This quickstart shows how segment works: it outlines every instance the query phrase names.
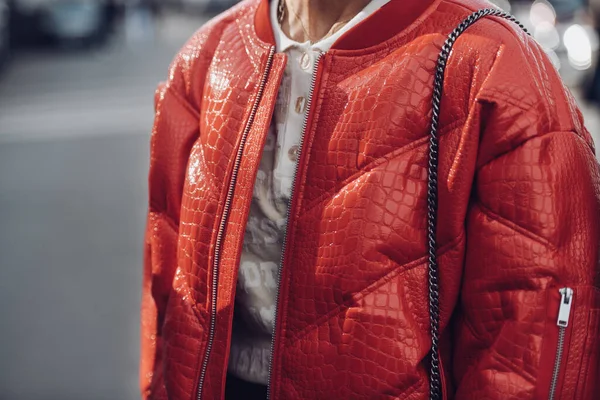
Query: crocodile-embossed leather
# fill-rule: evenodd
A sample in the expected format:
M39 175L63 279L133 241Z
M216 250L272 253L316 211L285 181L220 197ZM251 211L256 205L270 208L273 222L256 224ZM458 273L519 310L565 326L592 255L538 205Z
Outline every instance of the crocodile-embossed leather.
M600 275L598 266L600 235L600 174L591 138L574 101L538 45L511 22L490 17L473 24L457 41L446 68L440 120L439 197L438 241L439 245L441 327L440 353L447 399L547 399L557 343L558 287L571 286L575 294L556 399L592 399L600 393ZM394 0L343 37L321 59L290 216L286 256L283 264L271 381L271 399L427 399L429 335L426 234L427 143L435 62L447 34L471 12L489 5L481 0ZM167 82L158 89L150 174L150 200L144 280L141 385L144 399L194 400L197 396L200 373L208 345L211 308L217 310L214 339L201 392L204 400L223 399L239 258L254 180L286 59L276 54L244 148L218 265L217 303L212 304L215 243L238 147L257 95L272 44L266 0L247 0L201 28L174 60Z

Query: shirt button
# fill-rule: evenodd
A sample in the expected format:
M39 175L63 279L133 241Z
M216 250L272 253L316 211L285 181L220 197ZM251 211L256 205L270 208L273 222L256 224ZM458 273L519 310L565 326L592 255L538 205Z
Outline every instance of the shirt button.
M304 52L300 58L299 63L300 61L300 67L304 70L308 70L311 66L311 57L309 53L305 52Z
M297 98L295 106L295 112L299 114L303 114L305 110L306 102L306 98L303 96L301 96Z
M289 159L293 162L297 162L300 150L300 146L298 145L294 145L293 147L292 145L288 151L288 155Z

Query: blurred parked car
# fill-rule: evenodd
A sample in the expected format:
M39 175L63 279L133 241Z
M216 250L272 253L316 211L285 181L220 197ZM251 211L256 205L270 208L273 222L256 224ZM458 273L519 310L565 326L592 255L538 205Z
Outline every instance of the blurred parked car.
M217 13L225 10L236 4L240 0L164 0L163 4L167 6L175 7L187 10L198 12L204 12Z
M8 0L0 0L0 68L7 59L10 47L10 12Z
M114 21L118 8L123 5L122 0L12 0L14 4L12 29L16 39L29 39L41 36L53 38L63 43L76 43L90 44L100 42L106 38Z

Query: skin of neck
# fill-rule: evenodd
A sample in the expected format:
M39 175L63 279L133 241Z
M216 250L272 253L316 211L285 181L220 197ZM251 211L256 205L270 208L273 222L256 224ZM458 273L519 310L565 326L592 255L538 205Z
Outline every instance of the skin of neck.
M371 0L284 0L287 7L287 11L282 26L283 31L293 40L300 42L310 41L315 42L329 34L333 30L340 28L343 23L347 22L362 10Z

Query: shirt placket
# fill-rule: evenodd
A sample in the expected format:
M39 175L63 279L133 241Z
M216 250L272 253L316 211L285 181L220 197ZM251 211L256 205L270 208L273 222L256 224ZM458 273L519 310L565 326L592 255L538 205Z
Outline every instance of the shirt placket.
M294 47L287 50L290 65L289 72L292 77L288 81L291 86L289 92L289 100L286 105L287 109L285 110L286 120L278 123L279 151L278 157L280 164L277 169L276 173L281 181L281 189L282 195L289 198L295 168L300 150L299 142L301 133L304 116L306 109L308 92L307 92L314 67L315 51L309 47L303 48Z

